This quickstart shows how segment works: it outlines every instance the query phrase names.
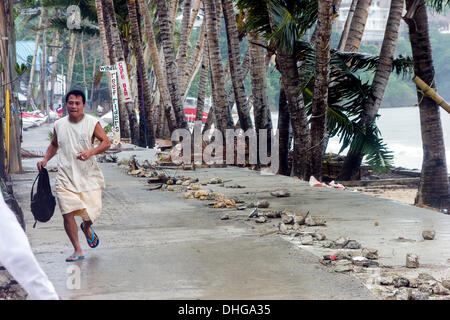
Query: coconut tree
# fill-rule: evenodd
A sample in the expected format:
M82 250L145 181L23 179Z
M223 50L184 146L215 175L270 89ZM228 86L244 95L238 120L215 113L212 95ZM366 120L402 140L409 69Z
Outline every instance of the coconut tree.
M187 123L183 107L177 69L175 61L173 39L171 29L171 25L169 21L168 12L165 0L157 0L158 15L160 30L161 42L164 53L168 90L170 94L172 104L175 115L177 128L187 128Z
M144 61L138 22L136 4L134 0L127 0L128 10L128 14L130 22L130 28L137 67L138 97L141 112L140 123L140 128L141 128L139 141L141 146L153 148L155 145L155 139L153 121L151 111L151 105L150 88L147 74L147 67Z
M169 128L170 134L176 127L176 122L175 118L171 116L173 112L172 110L172 106L167 85L167 81L160 63L160 58L158 52L158 48L156 42L152 23L148 6L145 0L139 0L139 12L143 18L145 31L147 38L147 42L152 61L152 67L155 73L158 84L162 106L161 107L162 111L165 111L160 113L166 117ZM162 118L162 122L166 119Z
M364 31L367 20L370 7L372 0L358 0L351 22L350 27L345 44L344 51L349 52L358 52L360 46Z
M198 94L197 103L196 114L195 121L202 121L203 117L204 109L206 94L206 88L208 79L209 63L208 45L205 41L204 46L202 61L200 78L198 88Z
M419 187L415 202L418 205L425 205L438 208L444 208L449 209L450 199L450 193L444 141L439 107L435 101L421 93L418 88L418 96L423 149L423 159L421 175ZM427 10L427 5L425 0L406 0L406 7L412 20L408 20L410 38L414 62L414 73L433 88L436 88L435 76L435 72L433 64L432 51L429 34ZM444 5L448 5L448 1L431 1L430 3L438 9L442 9Z
M322 165L323 147L326 130L326 118L328 106L329 67L332 19L332 0L318 1L318 15L316 44L315 48L316 50L314 95L312 103L311 128L311 174L320 179L322 175Z
M249 109L247 101L247 97L245 93L243 72L240 61L239 37L234 10L231 0L222 0L222 8L226 27L228 44L229 65L234 92L235 99L241 128L245 131L253 127L249 113ZM261 91L255 96L258 98L268 99L264 93L261 97L259 94L263 92ZM263 48L254 48L253 52L260 54ZM265 72L259 76L261 76L263 82L265 78ZM267 102L265 105L267 112ZM258 66L255 66L254 72Z
M375 121L380 105L392 71L394 56L396 48L400 23L404 4L404 0L392 0L391 4L382 47L381 46L380 58L372 84L370 93L364 102L363 111L361 118L361 123L365 126L370 126L373 121ZM341 181L349 180L356 175L360 167L363 157L361 150L364 145L358 144L360 148L356 148L354 143L351 147L347 155L342 169L338 177Z
M213 96L215 96L216 103L214 108L216 119L216 128L222 132L225 137L225 131L230 125L228 120L228 106L226 98L225 82L224 81L225 76L221 60L219 42L218 22L219 12L217 9L217 5L216 0L204 0L205 7L206 27L209 54L210 58L210 64L212 76L212 81L214 85L214 91Z
M190 21L191 6L192 2L191 0L183 0L183 15L181 24L180 39L180 44L178 50L176 61L178 73L178 78L182 80L182 75L186 65L187 56L188 42L189 41L188 32Z

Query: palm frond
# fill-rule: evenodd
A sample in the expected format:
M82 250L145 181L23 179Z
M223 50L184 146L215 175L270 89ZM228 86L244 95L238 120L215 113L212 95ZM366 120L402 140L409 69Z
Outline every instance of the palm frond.
M427 6L439 13L441 13L447 8L450 6L450 0L427 0Z

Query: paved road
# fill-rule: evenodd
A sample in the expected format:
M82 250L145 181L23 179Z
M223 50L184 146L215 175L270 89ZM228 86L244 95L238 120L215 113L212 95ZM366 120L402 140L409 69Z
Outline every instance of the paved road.
M32 229L33 220L29 207L29 191L36 172L33 166L38 159L23 161L26 173L13 176L15 194L24 212L27 225L27 233L37 258L64 299L373 299L373 295L354 276L332 273L318 263L317 257L276 235L260 237L262 231L243 219L219 220L224 211L210 209L201 201L183 199L182 194L160 191L149 191L144 179L130 177L120 170L116 164L101 164L106 183L103 199L103 213L95 227L101 242L98 248L89 249L86 241L82 241L86 259L76 263L65 263L65 258L72 253L71 245L63 229L62 218L57 207L53 220ZM42 140L49 128L33 128L24 134L24 146L42 147L48 143ZM68 289L67 284L77 271L74 266L80 267L80 289Z

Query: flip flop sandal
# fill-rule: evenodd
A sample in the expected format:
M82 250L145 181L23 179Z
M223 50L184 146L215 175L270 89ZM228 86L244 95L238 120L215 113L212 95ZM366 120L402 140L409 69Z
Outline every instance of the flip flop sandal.
M76 255L72 255L68 257L68 259L67 257L65 261L68 262L72 262L84 259L84 256Z
M98 246L100 241L98 235L97 235L92 227L89 228L92 230L93 234L92 233L92 237L90 240L86 235L86 239L88 243L89 247L94 248ZM81 230L84 232L83 225L83 221L80 225ZM96 236L97 238L97 242L94 246L93 243Z

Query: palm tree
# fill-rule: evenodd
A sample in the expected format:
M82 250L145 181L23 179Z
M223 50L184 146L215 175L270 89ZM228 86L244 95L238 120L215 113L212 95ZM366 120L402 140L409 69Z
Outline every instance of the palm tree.
M198 96L197 101L196 116L195 121L202 121L203 117L205 100L206 94L206 89L208 78L209 65L208 60L209 62L208 45L205 41L204 46L202 61L200 79L198 89ZM212 113L212 110L208 111Z
M141 146L153 148L155 145L155 139L153 122L153 118L151 112L151 105L150 88L147 73L147 67L144 61L141 43L142 43L140 36L136 4L134 0L127 0L128 10L128 14L130 21L130 27L132 39L136 60L137 69L138 97L141 108L140 126L141 128L139 141Z
M318 1L318 20L317 27L315 71L314 96L312 102L311 129L311 171L314 176L320 179L322 176L322 165L323 147L326 130L326 119L328 104L329 67L330 53L332 18L332 0Z
M207 35L208 47L212 77L212 82L214 86L214 91L213 96L215 96L216 103L214 108L216 119L216 128L222 132L223 136L225 136L225 130L230 127L230 123L227 120L229 116L228 113L228 105L226 99L225 83L224 80L225 76L221 60L219 44L218 20L219 16L219 12L217 9L217 5L216 0L204 0L205 10Z
M178 76L177 67L175 62L173 41L166 4L164 0L157 0L158 15L159 21L161 41L164 52L168 90L170 94L172 104L175 115L177 128L183 128L187 129L187 123L181 98L181 93Z
M450 193L444 141L440 116L440 112L439 107L435 101L428 97L423 95L418 88L418 95L422 136L423 150L423 160L420 183L418 192L415 202L418 205L426 205L432 207L450 209ZM406 0L406 10L414 9L414 5L418 5L413 12L412 19L409 24L409 32L414 62L414 70L415 74L432 87L436 88L431 45L428 28L428 22L426 0ZM443 4L443 1L434 1L434 5L438 7Z
M191 4L191 0L183 0L183 14L181 26L180 39L180 44L178 50L176 61L178 72L178 78L182 80L182 75L186 65L187 56L187 52L189 39L188 32L190 20Z
M398 33L404 5L404 0L392 0L384 38L380 54L380 60L372 84L370 93L364 103L361 119L362 124L369 127L373 121L375 121L391 72L392 72L394 56L398 37ZM344 181L349 180L356 175L360 167L363 157L361 150L364 145L360 145L360 149L350 148L354 151L348 153L338 178L339 180Z
M353 14L349 31L345 44L344 51L349 52L358 52L360 46L364 31L367 20L368 14L372 0L358 0L354 14Z
M222 0L222 8L226 27L228 44L229 64L235 99L241 128L245 131L253 127L249 113L249 109L247 101L247 97L245 93L243 72L241 67L239 45L239 36L233 6L231 0ZM259 74L264 78L260 80L265 80L265 74Z
M176 128L176 121L174 117L171 117L172 113L172 106L167 85L167 81L160 63L160 59L158 54L158 50L151 20L149 9L147 5L146 0L139 0L139 11L144 21L144 25L147 37L147 41L152 61L152 67L155 73L158 84L160 94L160 98L162 103L161 110L161 114L166 117L170 133ZM166 119L162 118L161 120L163 121Z

